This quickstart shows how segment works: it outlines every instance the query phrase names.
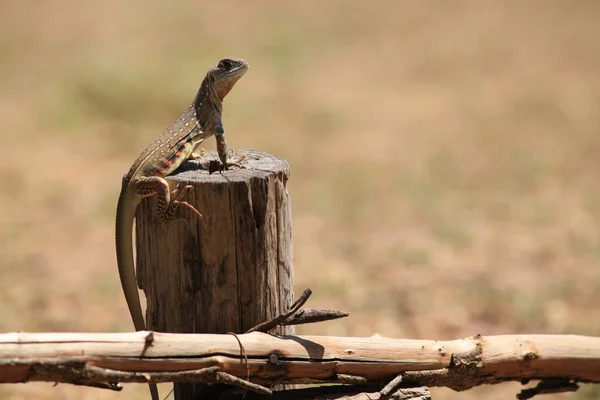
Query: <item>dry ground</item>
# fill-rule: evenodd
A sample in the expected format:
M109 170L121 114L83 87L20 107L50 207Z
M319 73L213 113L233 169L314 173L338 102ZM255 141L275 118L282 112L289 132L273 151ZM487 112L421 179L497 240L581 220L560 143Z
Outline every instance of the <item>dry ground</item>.
M381 2L306 1L283 5L277 1L238 2L96 1L54 0L2 1L0 8L0 222L0 331L128 331L131 325L117 277L113 245L113 217L122 175L145 146L177 117L192 98L206 70L224 55L248 58L252 67L225 102L225 122L231 147L265 149L291 162L296 287L316 290L311 305L351 310L351 319L300 329L301 333L452 339L475 334L526 333L568 333L600 335L600 107L600 3L596 1L527 1ZM120 394L64 385L32 384L0 387L0 399L147 399L146 386L130 385ZM520 385L506 384L457 393L442 389L434 390L435 399L512 399ZM589 386L579 393L548 398L600 399L600 388Z

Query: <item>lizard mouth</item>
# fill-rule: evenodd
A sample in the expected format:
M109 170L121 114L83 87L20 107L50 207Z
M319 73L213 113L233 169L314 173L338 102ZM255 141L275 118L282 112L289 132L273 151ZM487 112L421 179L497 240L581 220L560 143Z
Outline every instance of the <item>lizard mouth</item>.
M237 74L241 72L245 72L248 68L248 63L246 60L239 58L231 58L227 59L223 59L218 63L217 68L223 69L224 74L229 75Z
M242 64L235 66L228 71L227 70L227 74L235 74L240 72L243 71L245 72L248 68L248 64L246 63L244 64Z

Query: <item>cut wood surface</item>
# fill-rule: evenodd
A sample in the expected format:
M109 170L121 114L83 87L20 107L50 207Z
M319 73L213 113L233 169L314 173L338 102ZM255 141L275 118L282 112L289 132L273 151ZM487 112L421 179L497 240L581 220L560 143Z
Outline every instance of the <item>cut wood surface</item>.
M277 336L260 333L233 335L152 333L152 340L148 342L149 332L106 334L62 333L10 333L0 335L0 382L52 381L88 384L92 382L119 381L123 382L174 381L190 381L194 371L215 366L221 371L256 383L337 382L354 379L363 383L387 381L403 373L403 383L427 386L446 386L460 391L481 384L517 380L556 378L600 383L600 338L572 335L526 335L480 336L450 341L391 339L376 335L371 337Z

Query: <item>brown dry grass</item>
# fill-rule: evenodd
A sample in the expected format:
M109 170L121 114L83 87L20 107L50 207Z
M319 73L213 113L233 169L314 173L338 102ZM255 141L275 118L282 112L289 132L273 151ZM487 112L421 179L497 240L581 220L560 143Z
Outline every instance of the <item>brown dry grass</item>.
M121 177L138 153L177 116L189 102L206 70L224 55L248 58L252 68L228 98L224 107L229 144L236 148L258 148L287 158L292 166L296 287L310 286L316 291L311 305L347 309L353 314L348 320L301 329L302 333L451 339L478 333L570 333L600 335L600 185L600 106L600 7L597 1L364 2L312 1L283 5L278 1L232 2L118 2L34 1L2 2L0 17L0 188L0 276L0 331L124 331L132 329L118 283L113 248L113 216ZM0 398L79 399L147 398L146 386L128 385L123 395L48 383L0 387ZM443 389L434 390L435 399L511 398L519 387L514 383L457 394ZM577 394L554 397L599 399L600 389L589 386Z

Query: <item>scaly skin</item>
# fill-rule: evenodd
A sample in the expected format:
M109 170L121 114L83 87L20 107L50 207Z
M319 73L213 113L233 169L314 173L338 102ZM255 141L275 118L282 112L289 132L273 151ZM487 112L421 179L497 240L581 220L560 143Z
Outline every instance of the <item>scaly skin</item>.
M185 206L199 217L203 217L194 207L181 199L190 186L186 186L180 192L177 188L171 192L165 177L173 172L188 158L198 158L199 154L195 152L206 138L216 134L219 157L225 170L231 163L227 159L227 146L224 139L224 131L221 119L223 99L239 79L244 75L248 68L248 63L242 59L223 59L214 67L209 70L192 104L160 137L144 150L123 179L122 187L117 206L115 231L117 260L121 283L136 331L146 329L138 291L133 254L132 232L136 209L143 197L157 195L157 214L162 221L170 221L179 206ZM152 400L159 400L156 384L150 384Z

